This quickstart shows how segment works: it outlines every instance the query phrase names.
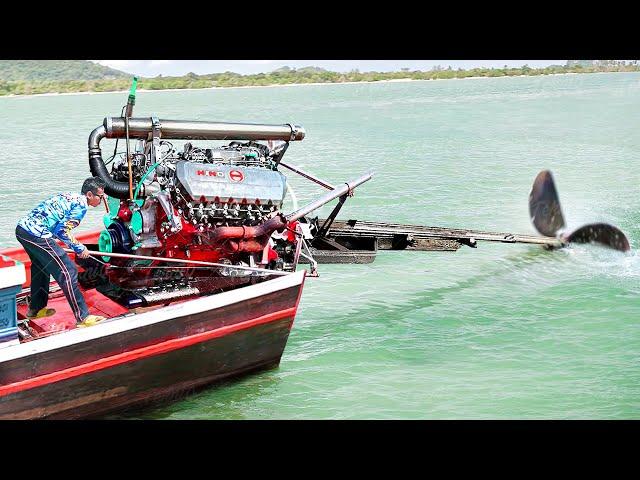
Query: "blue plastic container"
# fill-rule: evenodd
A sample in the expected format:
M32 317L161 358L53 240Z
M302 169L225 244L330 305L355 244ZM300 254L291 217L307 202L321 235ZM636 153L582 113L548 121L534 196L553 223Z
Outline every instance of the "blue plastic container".
M0 348L19 343L18 336L16 310L16 296L21 290L21 285L0 289Z

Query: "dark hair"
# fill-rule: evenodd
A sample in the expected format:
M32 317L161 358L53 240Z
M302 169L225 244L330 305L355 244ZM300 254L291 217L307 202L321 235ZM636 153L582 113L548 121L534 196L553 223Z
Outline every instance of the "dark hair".
M82 194L87 194L90 190L94 195L98 195L97 189L101 188L104 189L106 183L101 178L97 177L90 177L85 180L82 186L81 191Z

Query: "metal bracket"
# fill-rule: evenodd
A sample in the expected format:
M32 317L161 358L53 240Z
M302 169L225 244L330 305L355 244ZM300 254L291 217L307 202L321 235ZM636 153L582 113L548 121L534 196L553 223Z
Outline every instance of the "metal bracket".
M156 193L156 197L167 216L167 218L171 225L171 234L176 233L182 230L182 225L181 223L174 213L170 198L169 192L166 190L164 190L157 194Z
M462 244L466 245L472 248L477 248L477 242L475 238L471 237L469 238L459 238L455 240Z
M152 136L152 146L151 159L154 164L158 161L158 154L160 146L161 128L161 124L158 117L153 116L151 118L152 126L152 130L151 134Z
M408 247L416 246L415 245L416 242L412 234L406 234L403 233L399 234L394 234L392 238L391 247L392 250L404 250Z
M290 127L291 131L290 140L288 141L294 141L298 132L298 130L296 129L294 124L290 123L286 124Z
M354 195L354 190L349 183L346 183L346 184L349 188L347 194L349 197L353 197Z
M289 146L289 142L285 142L285 143L281 150L278 154L274 160L276 167L278 166L283 157L287 150Z
M317 269L318 262L314 260L311 252L309 246L302 236L299 240L302 244L302 248L307 252L306 254L301 250L299 254L309 260L311 272L307 275L310 277L319 277Z
M322 226L317 233L316 238L322 238L326 235L334 220L337 215L347 199L349 195L348 193L339 197L339 201L329 216L325 221Z

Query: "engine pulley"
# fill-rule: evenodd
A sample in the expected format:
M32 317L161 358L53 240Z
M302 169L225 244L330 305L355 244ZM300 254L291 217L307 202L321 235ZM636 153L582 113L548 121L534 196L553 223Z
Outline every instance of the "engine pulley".
M98 240L99 250L102 252L125 253L130 253L134 244L133 240L127 227L120 221L114 221L107 229L102 231ZM110 257L106 256L102 256L103 260L106 262L110 262Z

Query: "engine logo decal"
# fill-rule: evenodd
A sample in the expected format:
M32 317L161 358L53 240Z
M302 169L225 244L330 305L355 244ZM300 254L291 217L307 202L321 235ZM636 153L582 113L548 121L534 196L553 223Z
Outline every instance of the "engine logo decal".
M223 177L224 173L220 171L206 170L196 170L196 175L200 176L204 176Z
M244 180L244 176L242 172L237 170L233 170L229 171L229 177L232 181L237 182L241 182Z

